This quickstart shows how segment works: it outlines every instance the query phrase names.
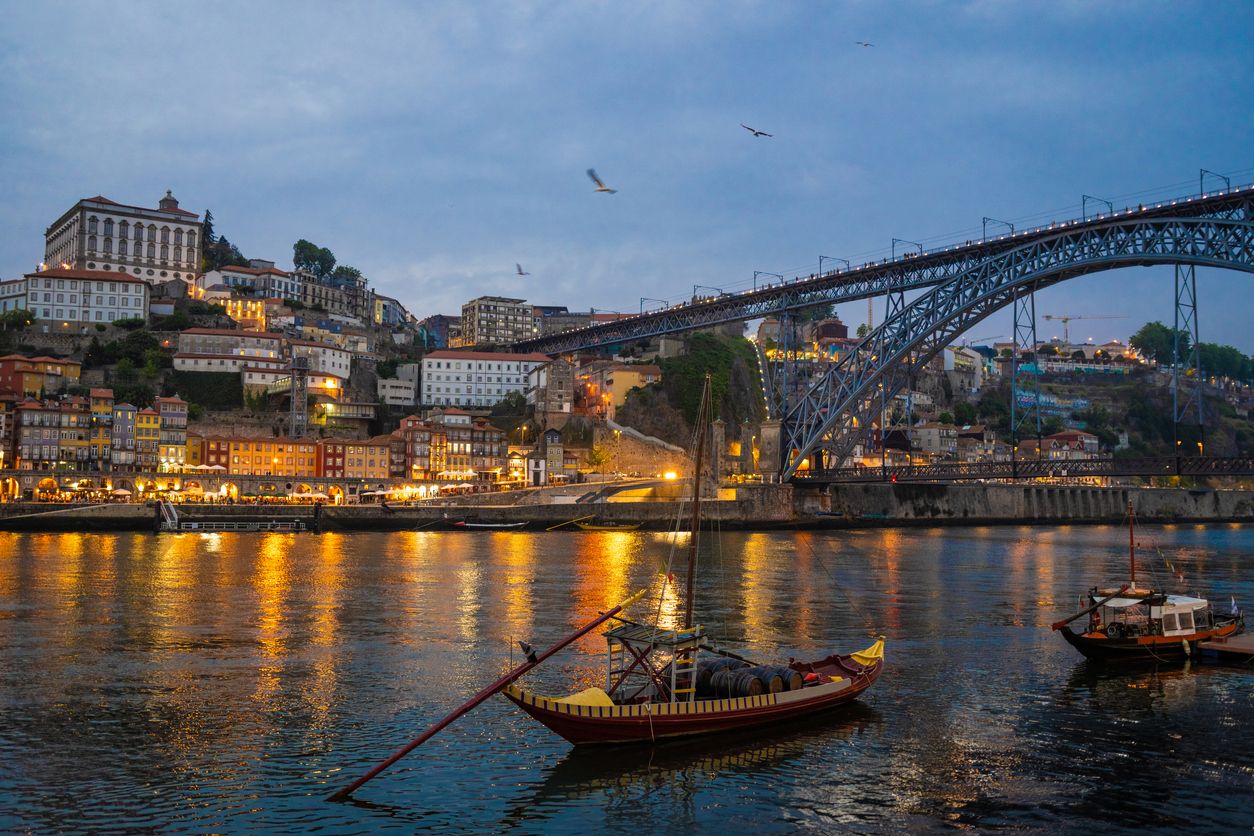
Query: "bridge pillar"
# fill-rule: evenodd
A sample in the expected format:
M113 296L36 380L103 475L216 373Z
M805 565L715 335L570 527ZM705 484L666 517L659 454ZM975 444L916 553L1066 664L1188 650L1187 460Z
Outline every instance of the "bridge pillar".
M1041 432L1039 379L1040 373L1035 316L1034 291L1029 289L1025 291L1016 291L1013 298L1014 340L1011 362L1011 430L1012 461L1017 455L1020 426L1026 422L1028 431L1034 434L1038 442L1038 459L1040 454L1039 447ZM1030 403L1020 404L1020 355L1026 351L1032 352L1036 372L1031 375Z
M1173 333L1172 387L1173 413L1173 432L1177 456L1183 454L1204 453L1201 445L1204 424L1202 391L1203 379L1198 346L1199 340L1195 266L1177 264L1175 268L1175 319ZM1196 440L1191 439L1186 443L1190 448L1196 444L1196 449L1184 449L1186 442L1180 437L1179 426L1195 406L1198 435ZM1184 377L1185 393L1181 394L1181 381ZM1182 340L1187 340L1188 346L1181 346ZM1193 379L1191 386L1187 381L1191 374Z
M759 450L759 466L763 477L763 481L767 483L775 483L779 481L780 474L785 463L784 458L785 453L782 449L781 442L781 421L772 419L763 422L760 429Z
M715 488L721 483L724 472L724 460L726 453L726 424L721 418L713 421L711 427L711 440L710 475Z

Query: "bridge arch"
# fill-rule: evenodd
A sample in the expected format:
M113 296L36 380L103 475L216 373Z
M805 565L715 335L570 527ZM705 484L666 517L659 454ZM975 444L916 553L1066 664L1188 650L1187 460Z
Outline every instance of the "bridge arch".
M830 450L838 461L857 443L850 429L866 422L877 408L881 386L886 400L901 390L915 373L958 335L996 311L1012 304L1017 294L1035 291L1071 278L1124 267L1174 264L1215 267L1254 273L1254 228L1247 205L1240 217L1227 219L1182 217L1123 218L1027 242L1022 246L996 253L945 282L931 288L869 334L861 351L852 352L831 368L786 414L781 429L782 477L791 478L805 459L821 447ZM823 443L835 432L834 443Z

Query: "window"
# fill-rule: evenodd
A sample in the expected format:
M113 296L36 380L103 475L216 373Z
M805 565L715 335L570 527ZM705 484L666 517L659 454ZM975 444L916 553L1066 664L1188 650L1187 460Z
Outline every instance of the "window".
M112 239L105 237L103 244L103 252L106 254L112 254Z
M168 244L170 239L170 231L168 227L162 227L161 232L161 243Z
M148 231L147 240L151 242L155 242L157 230L155 224L150 224L148 227Z
M1163 615L1163 629L1164 633L1174 632L1179 629L1177 615L1174 613L1167 613Z
M89 218L88 225L88 232L91 234L95 234L97 231L97 226L98 220L94 215L93 217Z
M118 231L118 237L122 239L126 239L128 237L129 225L127 221L123 221L119 223Z
M139 238L140 231L137 229L137 237L133 245L133 256L138 257L142 255L142 244Z
M147 257L151 259L151 258L155 258L155 244L150 242L147 246Z
M163 261L168 260L169 256L169 248L167 244L162 244L160 250L160 256Z

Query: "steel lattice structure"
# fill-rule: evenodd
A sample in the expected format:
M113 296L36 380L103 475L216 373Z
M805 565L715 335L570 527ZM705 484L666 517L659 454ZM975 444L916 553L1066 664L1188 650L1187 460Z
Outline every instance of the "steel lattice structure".
M968 274L990 259L1023 249L1034 242L1053 239L1061 233L1079 232L1129 220L1161 220L1179 217L1248 220L1248 203L1254 187L1248 186L1219 193L1181 199L1017 232L919 254L910 253L888 260L822 273L811 278L779 283L736 294L727 294L598 325L519 342L512 347L517 351L560 354L740 321L744 321L827 304L847 302L890 294L902 294L939 285ZM902 298L898 296L889 300L890 307Z
M1234 477L1254 474L1254 457L1217 457L1175 456L1165 457L1100 458L1081 460L1042 459L1011 462L943 462L926 465L878 467L854 467L830 469L820 477L798 477L794 482L804 484L819 484L877 482L947 482L997 479L1074 478L1123 476L1151 476Z
M913 375L955 337L994 312L1013 303L1018 294L1029 293L1070 278L1120 267L1177 264L1218 267L1254 272L1254 193L1248 188L1223 195L1223 200L1182 201L1167 209L1134 211L1076 224L1067 224L969 264L918 298L864 339L866 349L843 358L788 413L782 426L783 478L791 478L808 456L825 450L827 460L838 466L856 442L855 429L869 420L880 398L891 398Z

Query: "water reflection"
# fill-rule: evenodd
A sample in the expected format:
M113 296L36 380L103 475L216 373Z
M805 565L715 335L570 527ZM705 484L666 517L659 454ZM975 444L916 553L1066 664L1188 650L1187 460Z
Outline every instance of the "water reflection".
M679 621L682 588L663 582L670 546L666 536L641 532L568 533L226 534L0 534L0 831L110 830L124 819L131 829L300 833L312 831L364 832L390 826L532 831L689 829L747 831L923 829L938 825L1057 830L1061 821L1078 828L1202 826L1225 831L1247 823L1248 789L1254 782L1254 734L1249 704L1254 674L1249 668L1102 669L1083 662L1044 625L1070 610L1073 595L1126 569L1126 541L1116 527L1067 529L1001 528L723 535L700 552L699 617L719 639L757 656L816 656L861 644L872 630L888 634L888 670L857 707L802 729L633 752L577 752L495 699L370 787L361 805L322 805L328 782L370 765L472 693L508 663L511 638L545 645L644 586L651 593L632 615ZM1254 600L1250 528L1181 526L1154 530L1152 540L1219 599ZM603 677L604 639L594 635L530 676L536 688L552 692ZM676 542L678 579L686 536Z

